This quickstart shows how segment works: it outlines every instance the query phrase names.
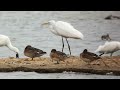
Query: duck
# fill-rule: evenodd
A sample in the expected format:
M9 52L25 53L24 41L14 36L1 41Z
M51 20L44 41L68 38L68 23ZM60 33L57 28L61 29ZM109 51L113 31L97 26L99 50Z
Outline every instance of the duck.
M101 38L103 40L111 40L110 36L109 35L109 34L105 35L102 35Z
M87 49L83 49L85 50L80 54L80 58L84 61L89 64L93 61L100 59L101 59L101 57L94 53L90 52L89 53Z
M53 60L51 61L56 60L57 62L58 65L60 61L64 61L67 57L67 55L63 52L55 50L57 49L52 49L50 54L50 58Z
M43 55L47 53L42 50L35 48L30 45L27 45L24 50L24 55L28 57L32 58L33 61L33 58L42 56Z
M0 34L0 47L6 46L7 47L11 50L15 52L16 54L16 58L19 58L19 49L17 47L13 46L9 37L5 35Z

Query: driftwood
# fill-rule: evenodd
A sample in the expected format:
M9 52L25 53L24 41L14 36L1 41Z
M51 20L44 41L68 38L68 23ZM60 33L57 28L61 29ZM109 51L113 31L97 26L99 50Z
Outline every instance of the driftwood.
M18 71L29 72L46 73L61 73L65 71L69 72L73 71L72 72L86 73L99 74L104 75L109 74L116 75L120 75L120 56L116 56L115 58L115 56L111 58L109 57L102 57L102 60L98 60L93 62L89 65L87 64L78 57L72 57L68 58L65 62L60 62L60 64L55 64L55 62L51 62L50 59L51 58L44 58L38 59L40 58L35 58L35 60L27 59L28 58L18 59L8 59L10 58L2 59L0 61L0 72L13 72ZM104 60L104 64L103 62Z
M17 71L30 72L45 73L63 73L64 71L68 72L72 72L87 73L95 74L104 75L110 74L113 75L120 75L120 70L105 69L104 70L102 69L98 69L84 68L40 68L36 69L24 67L18 67L14 68L0 68L0 72L13 72Z

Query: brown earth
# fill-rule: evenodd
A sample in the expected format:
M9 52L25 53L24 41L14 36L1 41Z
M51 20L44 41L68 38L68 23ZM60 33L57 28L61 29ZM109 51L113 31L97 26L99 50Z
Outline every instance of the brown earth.
M80 72L86 73L101 74L109 74L120 75L120 56L107 57L109 56L101 57L103 58L96 61L91 62L91 64L89 65L78 57L76 56L72 56L70 57L69 58L64 61L66 62L61 61L60 64L56 64L56 61L52 62L50 58L48 57L34 58L34 60L33 60L30 58L22 58L18 59L10 57L11 58L1 58L0 61L0 72L10 72L19 71L30 72L47 73L61 73L65 71Z

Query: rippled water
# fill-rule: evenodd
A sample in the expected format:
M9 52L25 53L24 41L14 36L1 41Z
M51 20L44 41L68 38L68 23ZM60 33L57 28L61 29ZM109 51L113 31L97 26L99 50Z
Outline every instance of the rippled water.
M92 12L81 11L83 12L75 11L67 11L69 12L61 11L1 11L0 14L0 34L8 35L10 37L13 44L15 46L19 48L21 52L20 56L24 58L23 51L26 45L28 45L28 44L46 51L48 54L45 56L49 56L49 54L52 48L56 48L57 50L61 50L62 44L61 39L62 38L51 33L47 27L42 27L41 24L46 21L49 20L53 19L56 20L60 20L68 22L72 24L75 28L83 33L85 37L84 40L80 40L70 39L69 40L71 47L73 56L74 55L78 55L86 48L91 51L95 51L96 49L99 45L105 43L99 38L104 34L109 33L112 39L115 40L120 41L119 35L120 31L120 21L118 20L103 20L105 19L103 18L112 13L115 15L120 15L120 12L107 12L109 11L103 12ZM14 52L13 52L9 50L5 47L3 49L3 46L0 50L2 52L0 55L0 57L3 57L14 56ZM66 44L65 48L65 52L69 54L66 42L65 45Z
M71 72L61 73L47 73L49 74L42 73L38 74L40 73L30 72L13 72L11 73L0 73L0 79L120 79L120 76L105 75L100 75L92 74L78 73Z
M37 48L39 48L47 52L47 55L44 55L48 57L51 50L52 49L54 48L58 50L61 50L62 44L61 39L62 38L51 33L47 27L42 27L41 25L42 23L52 19L57 20L65 21L71 23L75 28L83 33L85 37L84 40L81 40L69 39L69 42L71 46L72 54L77 56L86 48L90 51L94 52L100 44L104 44L106 42L101 40L101 35L109 33L111 38L116 41L120 41L120 20L104 20L105 17L111 14L114 15L120 16L120 11L102 11L104 12L96 11L98 12L90 11L0 11L0 34L3 34L9 36L11 40L13 45L19 48L20 52L20 57L25 57L23 53L24 49L26 46L27 45L31 45ZM4 57L15 56L14 52L10 51L8 48L4 47L0 47L0 52L2 52L0 55L0 57ZM65 53L69 54L66 42L65 45ZM114 54L115 55L119 55L120 51L119 51Z

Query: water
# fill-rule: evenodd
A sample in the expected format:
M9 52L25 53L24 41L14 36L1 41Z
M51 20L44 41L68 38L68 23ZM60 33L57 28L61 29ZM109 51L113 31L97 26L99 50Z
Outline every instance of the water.
M71 46L72 54L72 55L79 56L79 55L85 48L89 50L90 51L94 52L100 44L104 44L106 42L101 40L101 35L109 33L111 38L116 41L120 41L119 35L120 33L120 20L104 20L105 17L111 14L114 15L120 16L120 11L96 11L98 12L92 11L0 11L0 34L3 34L9 36L11 40L13 45L19 48L20 52L20 57L25 57L23 53L24 49L26 46L27 45L31 45L37 48L39 48L47 52L47 53L45 56L49 57L50 50L54 48L58 50L61 50L62 46L61 37L55 35L51 33L47 27L42 27L41 25L42 23L52 19L57 20L65 21L71 23L75 28L83 33L85 37L84 40L82 40L68 39ZM4 47L0 47L0 52L2 52L0 55L1 58L12 56L15 56L14 52L10 51L8 48ZM64 52L68 54L69 54L66 42L65 44L65 48ZM120 51L119 51L114 54L115 55L119 55ZM10 75L10 72L9 74L5 73L5 74ZM75 73L75 77L77 77L78 73L77 76ZM3 73L0 74L1 75L3 75ZM55 74L54 74L55 76L57 75Z
M105 75L100 75L92 74L78 73L71 72L59 73L48 73L50 74L41 73L41 74L33 72L14 72L10 73L0 73L0 79L120 79L120 76Z

